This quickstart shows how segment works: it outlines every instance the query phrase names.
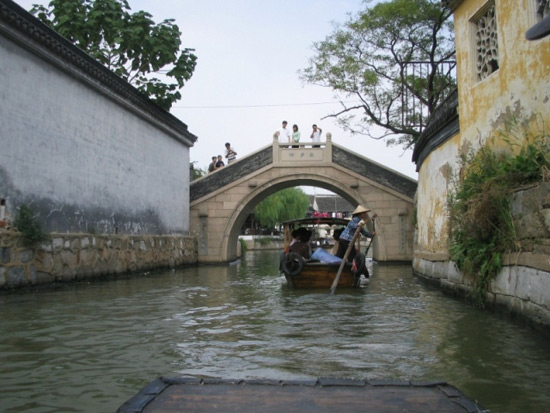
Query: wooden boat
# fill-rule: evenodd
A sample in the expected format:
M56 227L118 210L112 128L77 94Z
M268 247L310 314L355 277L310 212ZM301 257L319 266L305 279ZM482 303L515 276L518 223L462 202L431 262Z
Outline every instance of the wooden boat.
M329 289L334 281L340 267L340 261L336 262L337 258L325 251L315 251L311 260L296 252L288 252L292 239L292 232L299 228L306 228L314 234L317 232L317 228L322 227L335 229L335 227L345 227L350 219L323 217L312 217L289 221L283 223L284 231L284 243L285 251L281 254L280 269L289 284L295 288L324 288ZM345 263L337 287L359 287L361 275L368 279L369 274L365 264L365 257L364 253L358 253L353 263ZM312 250L320 248L314 240ZM316 255L321 257L321 260L316 259Z
M292 379L285 380L264 378L242 379L202 378L189 376L181 377L160 377L149 383L117 409L117 413L172 412L207 412L220 411L231 412L294 413L312 411L322 413L339 411L346 412L363 412L367 411L380 412L454 412L459 413L490 412L474 401L469 399L457 388L444 381L400 381L396 380L344 378Z

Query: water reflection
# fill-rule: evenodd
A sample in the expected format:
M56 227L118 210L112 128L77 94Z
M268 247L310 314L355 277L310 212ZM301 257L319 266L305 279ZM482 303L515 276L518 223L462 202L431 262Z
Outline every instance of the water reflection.
M445 379L485 406L499 412L543 411L550 402L546 389L550 386L549 343L532 331L497 316L476 310L415 279L407 266L374 266L371 282L357 290L338 290L334 297L326 291L302 291L290 289L277 271L279 257L277 252L250 252L237 264L194 268L98 283L84 284L36 293L0 296L1 323L0 328L0 399L5 412L86 412L113 411L148 382L161 375L188 375L245 378L263 377L281 379L327 376L341 377L413 379Z

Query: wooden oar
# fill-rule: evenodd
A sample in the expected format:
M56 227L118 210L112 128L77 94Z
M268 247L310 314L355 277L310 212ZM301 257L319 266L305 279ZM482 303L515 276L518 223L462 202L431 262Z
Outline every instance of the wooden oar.
M339 281L341 274L351 250L354 246L355 242L357 238L360 234L361 229L364 224L361 220L354 234L352 239L349 244L341 263L336 276L331 286L330 293L332 295L334 295L335 290Z
M373 214L371 218L373 226L373 235L371 239L370 240L369 244L368 244L364 253L365 257L366 258L371 245L372 245L373 240L376 235L375 220L375 219L377 216L376 212L375 214Z

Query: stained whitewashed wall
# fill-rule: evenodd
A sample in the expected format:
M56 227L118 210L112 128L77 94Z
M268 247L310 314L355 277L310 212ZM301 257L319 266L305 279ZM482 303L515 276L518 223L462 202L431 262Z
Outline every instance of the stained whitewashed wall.
M5 198L12 218L18 205L29 204L46 231L70 233L87 232L102 234L154 234L189 233L189 149L196 140L185 124L149 101L130 86L10 2L2 3L0 25L0 198Z

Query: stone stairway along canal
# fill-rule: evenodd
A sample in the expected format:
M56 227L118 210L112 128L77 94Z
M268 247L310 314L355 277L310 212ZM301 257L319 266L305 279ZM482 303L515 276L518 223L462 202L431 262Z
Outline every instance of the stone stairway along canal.
M147 383L160 376L180 376L240 378L301 379L323 377L412 380L444 380L457 387L467 396L493 412L543 412L550 406L550 342L533 330L503 316L475 308L462 301L448 296L414 277L409 266L372 265L372 278L362 289L337 291L334 297L326 291L300 291L290 289L278 271L279 251L250 251L232 265L209 265L121 278L112 281L86 282L30 292L0 294L0 412L113 412Z

